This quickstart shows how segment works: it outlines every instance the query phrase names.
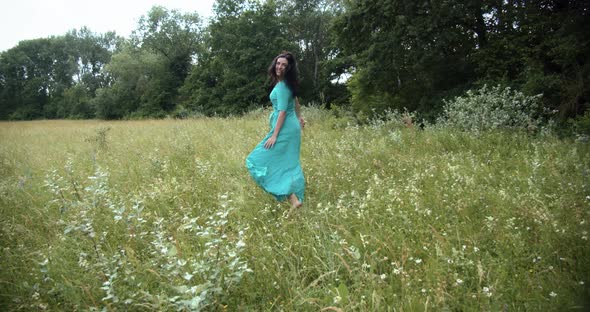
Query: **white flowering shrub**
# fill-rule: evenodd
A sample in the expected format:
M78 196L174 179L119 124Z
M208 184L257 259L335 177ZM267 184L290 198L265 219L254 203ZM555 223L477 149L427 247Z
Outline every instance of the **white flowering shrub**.
M518 91L508 87L504 88L500 86L490 87L486 85L476 91L468 90L464 96L460 96L450 101L444 101L444 110L441 117L437 120L437 125L445 127L450 127L477 133L481 131L496 129L521 129L532 131L537 129L541 121L538 117L540 110L540 95L532 96L528 96Z
M78 182L73 179L72 163L68 161L65 176L52 169L46 176L45 185L54 196L48 205L60 207L61 217L59 223L63 229L59 240L74 248L79 248L78 263L79 269L102 277L102 298L92 310L99 310L108 307L124 310L148 306L154 309L162 309L170 311L199 311L219 300L238 285L245 273L252 272L243 256L245 249L245 228L231 222L230 218L233 208L227 194L219 196L219 205L210 215L193 216L188 212L182 215L172 215L165 218L144 211L143 199L140 194L128 198L119 196L109 186L109 173L98 166L88 181ZM54 266L63 266L68 259L42 254L40 258L39 274L44 278L36 286L45 285L49 294L63 288L57 278L52 278L49 273ZM178 242L177 235L183 235L184 243Z

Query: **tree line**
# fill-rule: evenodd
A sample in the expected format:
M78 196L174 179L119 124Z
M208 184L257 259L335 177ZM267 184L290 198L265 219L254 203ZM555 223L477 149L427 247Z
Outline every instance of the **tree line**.
M265 71L273 57L283 50L294 52L299 60L302 102L347 107L358 115L369 116L389 109L408 110L433 120L443 107L443 101L487 84L508 86L530 95L541 94L545 111L552 112L565 119L583 114L588 109L589 89L590 2L582 0L477 0L452 1L438 0L216 0L212 17L207 21L196 13L187 13L155 6L140 19L130 38L123 38L112 32L98 34L85 27L58 36L22 41L16 46L0 53L0 119L11 120L70 118L94 118L107 119L177 117L196 115L236 115L268 104L268 82Z

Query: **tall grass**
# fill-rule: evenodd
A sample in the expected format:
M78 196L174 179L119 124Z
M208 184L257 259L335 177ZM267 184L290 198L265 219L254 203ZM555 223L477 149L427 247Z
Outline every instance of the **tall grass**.
M534 137L520 133L485 132L477 136L451 130L407 128L395 120L361 126L350 125L315 107L303 111L309 121L303 135L302 160L307 182L306 201L302 210L294 211L263 192L250 180L243 159L267 131L266 111L258 111L242 118L111 122L47 121L0 123L0 305L6 310L187 310L415 311L438 310L479 311L559 311L588 309L590 266L588 235L590 219L590 149L587 143L558 140L552 136Z

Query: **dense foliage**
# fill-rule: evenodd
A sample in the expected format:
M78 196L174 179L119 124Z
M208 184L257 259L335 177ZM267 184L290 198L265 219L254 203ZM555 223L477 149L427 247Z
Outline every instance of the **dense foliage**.
M483 1L479 0L461 1L368 0L364 1L349 1L345 13L337 17L336 28L339 45L346 55L352 55L355 61L354 76L351 84L352 106L361 111L380 110L393 107L416 110L426 115L436 114L443 104L441 99L460 94L476 85L503 83L522 90L529 95L542 93L545 107L558 110L563 117L576 115L588 109L590 68L590 36L587 30L590 26L590 3L586 1L567 0L541 1Z
M528 96L542 94L542 107L563 119L581 116L588 110L590 66L590 2L578 0L441 1L385 0L216 0L213 15L207 22L195 13L184 13L155 6L141 18L131 38L120 38L113 33L95 34L86 28L71 31L65 35L25 41L0 54L0 119L77 118L115 119L171 116L184 117L192 114L221 115L239 114L268 103L266 69L273 56L285 49L298 55L302 92L300 96L303 103L317 103L327 106L350 107L355 114L369 117L390 109L407 110L432 121L441 114L445 101L487 84L508 86Z

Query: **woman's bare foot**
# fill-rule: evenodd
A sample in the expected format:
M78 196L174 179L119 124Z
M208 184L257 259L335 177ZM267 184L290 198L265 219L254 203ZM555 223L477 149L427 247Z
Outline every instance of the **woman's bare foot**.
M299 200L295 194L291 194L289 197L290 205L291 203L292 208L300 208L302 205L301 201L299 201Z

